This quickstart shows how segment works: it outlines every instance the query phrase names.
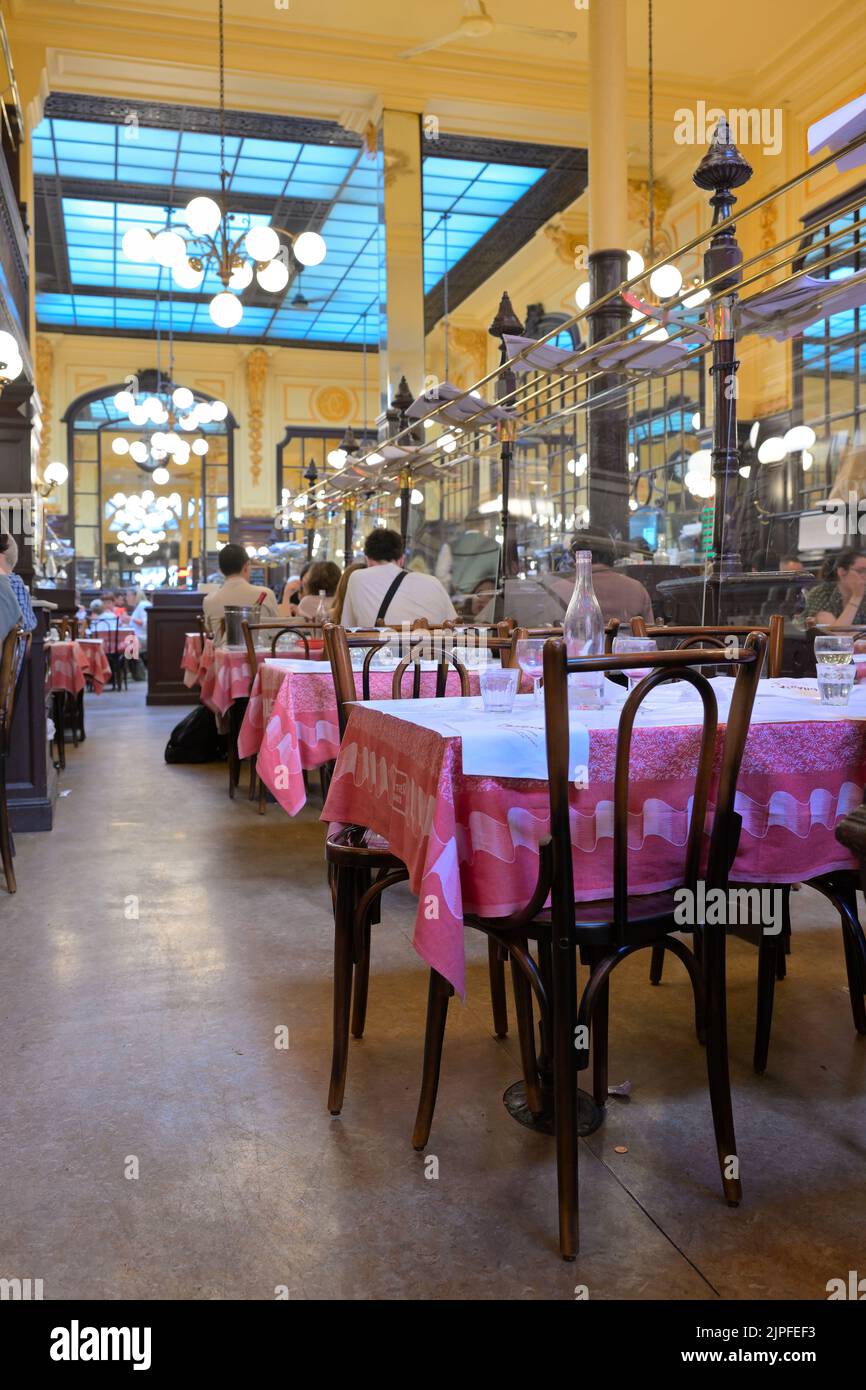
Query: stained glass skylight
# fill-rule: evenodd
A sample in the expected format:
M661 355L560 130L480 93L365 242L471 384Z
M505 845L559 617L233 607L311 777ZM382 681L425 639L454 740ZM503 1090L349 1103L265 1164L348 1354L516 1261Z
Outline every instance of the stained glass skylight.
M40 187L59 215L37 221L37 316L40 326L61 331L89 330L117 334L174 330L178 334L346 345L377 344L382 246L378 201L379 162L335 126L334 143L226 134L227 198L238 229L270 221L301 231L308 226L323 233L328 246L327 259L292 279L283 297L245 294L242 322L227 334L210 320L208 300L222 288L212 271L196 293L170 290L170 273L157 266L131 263L120 248L123 234L133 224L162 228L195 193L212 193L219 183L219 139L216 133L144 125L133 112L125 122L47 115L32 136L38 218ZM439 151L423 158L424 289L431 291L546 173L550 159L522 164L453 157Z

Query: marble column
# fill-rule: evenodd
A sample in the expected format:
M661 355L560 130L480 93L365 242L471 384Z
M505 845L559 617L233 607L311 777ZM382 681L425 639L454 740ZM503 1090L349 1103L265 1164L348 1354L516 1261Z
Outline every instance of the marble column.
M382 114L379 129L379 207L383 263L380 270L379 333L380 408L384 414L401 377L412 383L413 390L420 393L425 379L424 360L425 339L423 269L423 228L421 175L421 139L420 116L414 112L385 110Z

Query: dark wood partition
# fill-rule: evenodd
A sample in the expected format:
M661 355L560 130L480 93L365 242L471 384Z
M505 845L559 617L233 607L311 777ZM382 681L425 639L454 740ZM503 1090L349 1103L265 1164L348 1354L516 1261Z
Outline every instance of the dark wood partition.
M7 793L11 824L13 832L46 831L52 829L54 800L56 796L56 776L48 755L45 694L46 662L44 640L51 614L44 609L36 608L37 626L32 635L29 656L21 675L14 713L7 770Z
M148 612L147 662L148 668L147 705L192 705L199 701L199 687L188 688L183 682L183 673L180 666L186 633L198 630L204 595L194 590L180 589L156 590L152 596L152 605Z

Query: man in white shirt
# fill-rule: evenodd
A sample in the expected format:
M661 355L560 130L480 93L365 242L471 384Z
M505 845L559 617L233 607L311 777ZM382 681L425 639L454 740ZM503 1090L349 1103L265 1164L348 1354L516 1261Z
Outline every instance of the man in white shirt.
M456 616L454 606L440 581L433 576L404 570L404 544L398 532L378 527L367 536L364 549L367 567L352 574L348 582L342 616L343 626L368 628L379 626L396 627L424 617L433 629Z
M203 606L204 615L212 631L216 632L227 606L246 606L258 609L260 620L278 617L276 596L269 588L254 585L249 582L250 560L244 548L236 544L228 544L220 551L218 559L220 570L225 577L222 588L204 597ZM223 641L224 637L220 635L218 640Z

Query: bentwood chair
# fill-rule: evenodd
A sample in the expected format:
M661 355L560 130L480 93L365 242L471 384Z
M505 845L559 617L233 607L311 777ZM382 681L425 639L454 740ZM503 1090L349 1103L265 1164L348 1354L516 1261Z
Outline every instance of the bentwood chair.
M356 1038L364 1036L370 965L371 927L379 922L380 898L385 889L408 879L408 870L383 839L362 826L349 826L330 832L326 841L326 858L333 896L335 929L333 1052L328 1108L334 1116L341 1111L345 1090L351 1010L351 1035ZM375 655L383 646L395 647L394 633L350 637L342 626L325 625L325 645L334 683L341 739L345 733L351 705L358 701L351 651L365 651L361 672L361 699L370 700L370 666ZM506 1037L508 1027L503 964L496 946L490 946L489 965L495 1036ZM419 629L418 640L410 636L408 649L392 675L392 698L403 698L403 678L410 665L414 665L412 697L419 698L423 644L427 635ZM458 671L462 696L469 693L468 673L445 644L441 647L435 694L444 696L449 667Z
M127 669L127 662L119 637L120 620L119 616L115 615L108 620L109 626L105 625L105 620L92 630L103 638L105 649L112 675L112 689L117 691L128 688Z
M0 854L8 892L12 894L18 890L13 865L14 848L9 820L6 773L18 682L28 655L31 639L31 633L25 633L21 627L15 627L8 633L3 643L0 655Z
M591 1037L594 1101L603 1109L608 1095L608 1024L610 975L618 964L636 951L663 942L686 966L694 992L696 1032L706 1046L709 1091L724 1197L733 1206L741 1200L729 1079L726 1024L725 926L703 926L701 960L674 936L677 887L695 892L702 876L708 887L725 888L739 835L740 819L733 808L736 786L767 638L752 633L731 661L738 669L726 728L705 867L704 836L714 769L718 722L715 692L698 667L712 660L708 649L568 660L562 640L547 641L544 656L545 719L550 809L550 838L541 845L538 882L528 904L507 918L464 917L465 923L483 932L510 956L520 1045L529 1109L538 1118L550 1108L550 1088L544 1082L551 1069L556 1139L560 1250L564 1259L574 1259L578 1249L578 1071L588 1068ZM676 888L647 895L629 894L628 842L629 776L633 726L642 702L651 691L674 679L690 682L703 703L703 723L681 879ZM576 902L570 824L568 674L581 671L624 671L637 666L655 668L626 699L619 720L615 767L613 837L613 893L604 901ZM433 969L430 980L422 1085L412 1142L416 1150L426 1147L433 1117L451 985ZM577 954L591 973L577 1005ZM532 1012L533 995L541 1013L541 1053L537 1053Z

